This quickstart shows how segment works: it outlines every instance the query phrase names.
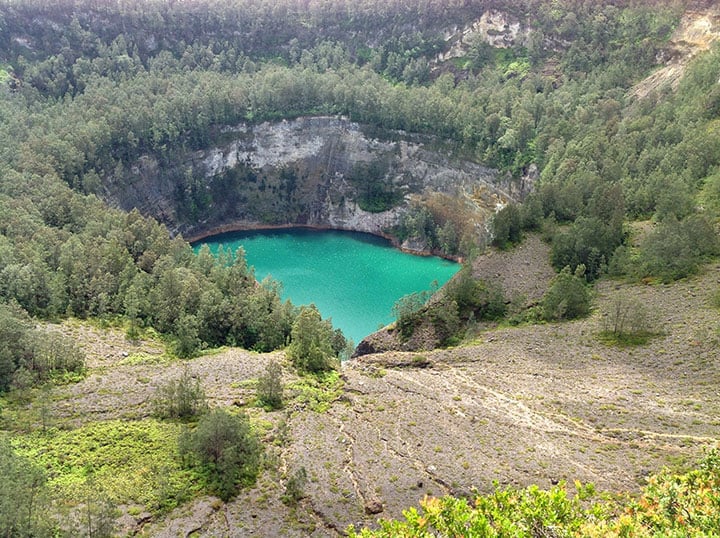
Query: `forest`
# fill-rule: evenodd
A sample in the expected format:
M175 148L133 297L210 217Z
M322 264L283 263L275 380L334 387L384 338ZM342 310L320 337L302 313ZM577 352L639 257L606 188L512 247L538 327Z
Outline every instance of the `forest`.
M720 50L717 45L692 60L677 88L663 87L639 99L631 89L663 64L668 42L686 6L682 1L492 0L441 1L201 0L61 0L0 0L0 392L10 393L47 382L67 382L84 373L82 353L64 336L47 338L37 322L77 318L121 325L131 339L150 333L159 334L177 357L188 358L212 348L231 345L261 352L287 348L301 371L328 371L347 353L347 342L313 311L281 301L277 282L257 282L241 251L223 253L218 260L205 250L195 254L183 237L173 237L166 225L136 211L124 212L105 203L109 186L129 182L131 165L148 154L168 165L183 151L205 148L222 138L226 127L316 115L343 116L384 133L399 131L432 135L454 154L494 168L515 182L535 168L539 176L530 195L499 210L492 223L493 247L510 250L529 233L539 233L551 246L551 260L565 293L584 294L600 278L669 283L692 275L720 254ZM477 254L479 246L460 241L464 231L444 207L417 206L389 233L400 239L420 236L429 246L452 256ZM521 23L525 33L509 46L496 46L477 36L467 39L463 55L443 59L452 44L448 36L489 10L503 11ZM481 284L460 280L450 291L457 311L444 346L456 342L460 324L471 318L502 319L505 306ZM181 220L197 219L213 206L213 196L192 175L175 178ZM541 312L523 318L533 322L583 316L589 311L548 296ZM368 184L361 202L368 211L381 211L397 204L397 196L380 185ZM409 300L399 308L401 330L411 332L417 315L441 315ZM0 532L10 536L40 535L19 520ZM8 454L0 464L13 467L16 456Z

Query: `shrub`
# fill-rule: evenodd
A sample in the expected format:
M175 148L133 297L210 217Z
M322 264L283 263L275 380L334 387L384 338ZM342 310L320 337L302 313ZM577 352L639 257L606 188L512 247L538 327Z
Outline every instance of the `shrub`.
M465 320L469 318L490 320L501 318L506 313L505 297L502 289L499 284L489 283L473 277L471 267L467 264L446 286L445 296L456 303L459 316Z
M562 483L546 491L532 485L526 489L496 488L490 495L478 496L471 501L448 496L441 498L426 497L420 501L420 510L413 507L403 511L404 520L379 520L377 530L348 528L347 533L352 538L387 538L399 536L510 536L522 538L573 536L594 537L665 537L716 536L720 525L720 515L717 509L717 491L720 480L720 461L717 450L712 450L696 469L679 476L664 470L649 479L639 498L631 500L621 497L614 500L599 500L591 484L584 485L576 482L577 495L571 498Z
M542 300L543 319L548 320L573 319L588 315L590 308L590 293L584 278L584 265L579 265L573 274L567 265L555 278Z
M183 314L177 320L173 331L175 338L173 347L173 351L179 358L190 358L196 355L200 349L201 343L199 336L199 322L195 315Z
M283 399L282 368L276 361L272 361L267 364L264 374L258 379L257 390L257 397L260 402L271 409L278 409L282 407Z
M186 432L180 439L180 451L186 463L192 466L200 467L206 476L210 491L226 501L235 495L240 487L253 484L259 471L262 445L251 428L249 420L245 414L234 415L222 410L216 409L202 416L195 430Z
M336 365L336 358L332 346L334 336L331 325L327 320L322 320L321 316L314 304L309 306L302 307L298 316L293 325L291 333L291 343L288 349L288 355L298 369L312 373L322 372L334 369Z
M426 291L416 292L403 296L395 302L392 308L392 315L396 318L399 331L402 338L406 339L411 337L416 327L422 320L422 311L435 289L434 287L432 291Z
M166 418L189 419L198 415L207 410L207 401L199 379L192 377L186 368L180 378L168 382L158 388L153 402L154 414L160 418Z
M0 303L0 376L0 392L9 388L26 388L38 382L52 379L56 376L66 374L82 374L85 367L85 358L83 352L68 338L60 334L34 328L27 315L17 304L9 305Z
M304 489L307 483L307 472L305 467L300 467L287 480L284 493L281 498L283 503L289 506L295 506L305 495Z
M46 489L45 476L41 469L32 465L27 459L16 454L10 444L4 436L0 436L0 536L16 537L28 536L49 536L43 522L46 508Z
M612 303L603 313L603 326L600 335L601 339L607 342L622 345L640 345L646 343L653 335L657 334L655 323L646 307L638 301L619 296Z
M499 212L496 213L493 219L493 245L502 249L506 249L521 242L522 238L522 219L521 212L517 205L511 203L502 208Z
M710 256L717 255L720 250L720 244L712 224L702 216L692 216L682 221L678 221L672 218L665 219L645 240L641 246L640 261L645 274L660 277L665 283L688 276L697 272L699 265Z

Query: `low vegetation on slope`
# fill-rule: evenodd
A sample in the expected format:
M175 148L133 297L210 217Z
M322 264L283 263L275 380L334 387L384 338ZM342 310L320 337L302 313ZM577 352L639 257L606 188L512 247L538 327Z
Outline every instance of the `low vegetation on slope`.
M405 519L400 521L380 521L380 530L357 530L351 527L348 534L352 538L397 538L455 537L459 536L483 538L582 537L590 538L678 536L718 536L720 525L720 458L714 450L700 464L697 469L681 475L665 472L652 477L638 498L629 499L599 500L591 484L574 484L578 494L569 497L564 483L545 491L534 486L526 489L498 488L494 494L461 499L450 497L437 498L427 497L420 502L421 510L410 508L404 513Z

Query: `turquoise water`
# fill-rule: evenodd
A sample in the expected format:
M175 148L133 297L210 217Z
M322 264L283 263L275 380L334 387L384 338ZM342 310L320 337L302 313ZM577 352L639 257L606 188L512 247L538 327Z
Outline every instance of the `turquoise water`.
M214 254L220 245L233 251L242 246L245 250L248 264L255 268L256 279L261 280L269 275L282 284L283 299L289 299L296 305L315 303L324 318L331 317L334 326L342 329L343 333L357 344L366 336L394 320L391 311L396 300L409 293L430 289L434 280L441 286L460 269L459 264L435 257L425 257L406 254L392 247L387 241L367 234L333 231L320 231L300 229L236 232L214 236L194 245L196 250L206 243Z

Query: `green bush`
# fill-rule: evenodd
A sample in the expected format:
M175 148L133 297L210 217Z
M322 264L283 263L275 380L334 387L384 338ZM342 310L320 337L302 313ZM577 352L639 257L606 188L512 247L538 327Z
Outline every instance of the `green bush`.
M475 278L472 274L472 266L466 265L461 270L446 286L445 295L450 301L454 301L457 305L459 316L464 320L471 318L489 320L501 318L505 315L506 307L504 293L500 285Z
M639 301L619 296L603 311L603 321L600 339L607 343L622 345L642 345L657 333L656 321L652 318L648 309Z
M16 454L10 444L4 436L0 436L0 535L4 537L12 537L51 536L46 520L47 500L46 477L40 468L32 465L27 459Z
M61 334L34 328L25 311L17 305L0 304L0 376L0 392L12 387L21 389L65 374L82 375L85 369L85 357L83 352L68 338Z
M532 486L525 489L497 488L489 495L477 496L470 501L448 496L442 498L426 497L420 501L421 510L411 507L403 512L404 520L380 520L377 530L363 529L358 531L352 526L347 529L350 538L377 538L450 536L535 538L544 537L586 537L590 538L621 537L716 537L720 524L717 493L720 482L720 460L717 451L713 449L696 469L680 476L664 470L650 479L638 498L617 497L613 500L598 497L592 484L574 483L578 495L570 496L562 483L548 490Z
M647 237L640 247L640 263L644 276L656 276L665 282L676 280L696 273L701 263L711 256L717 255L720 250L720 242L711 223L704 216L691 216L681 221L671 218L666 219L655 228Z
M271 361L266 365L265 372L258 378L257 391L257 397L260 403L272 409L278 409L282 407L283 401L282 369L279 363L275 361Z
M295 506L305 495L304 489L308 479L305 467L299 467L287 480L284 493L281 498L283 503L289 506Z
M293 325L291 333L291 343L288 349L288 355L298 369L312 373L322 372L334 369L337 364L336 356L332 347L334 336L331 324L327 320L323 320L315 305L301 307L300 312Z
M160 418L166 418L189 419L198 415L207 410L207 401L199 379L192 377L186 368L180 378L168 382L157 389L153 402L154 414Z
M495 214L492 222L493 228L493 244L499 248L506 249L518 243L522 240L522 217L521 212L516 204L511 203L507 205Z
M590 309L590 292L584 278L584 266L579 264L574 273L566 266L555 278L542 300L542 307L543 319L548 320L575 319L588 315Z
M182 435L180 439L180 452L187 465L199 467L205 476L210 491L226 501L233 497L240 487L254 484L259 471L262 445L250 425L249 418L244 414L236 415L217 409L202 416L195 429Z

